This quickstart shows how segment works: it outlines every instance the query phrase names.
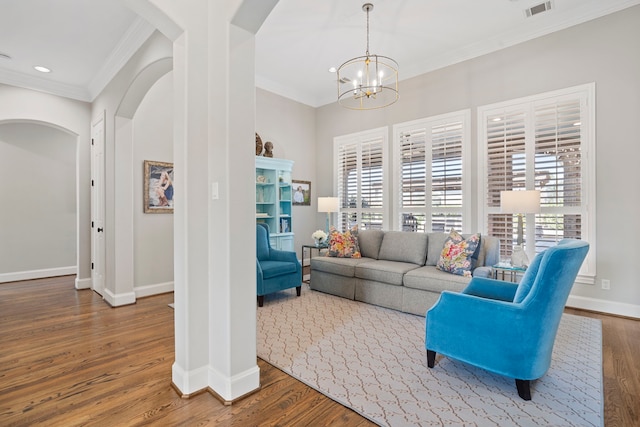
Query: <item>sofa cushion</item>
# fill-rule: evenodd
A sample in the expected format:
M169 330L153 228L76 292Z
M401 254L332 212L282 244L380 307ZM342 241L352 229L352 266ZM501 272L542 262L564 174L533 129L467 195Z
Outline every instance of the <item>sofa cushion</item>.
M435 266L423 266L407 272L403 278L403 283L404 287L440 293L445 290L460 292L467 286L471 279L470 277L455 275L438 270Z
M358 238L358 243L360 250L361 256L374 259L378 259L379 252L380 248L385 232L381 230L373 229L368 230L363 230L359 231L357 238Z
M435 266L439 260L441 254L445 243L450 233L438 232L432 232L428 234L428 250L427 257L425 265Z
M424 233L394 231L387 231L384 235L378 257L379 260L384 260L413 263L419 265L424 265L427 253L427 246L428 236Z
M348 258L326 257L315 257L311 258L311 269L346 277L355 277L355 266L362 263L368 262L373 260L369 258Z
M415 264L411 263L382 260L378 260L359 264L355 267L355 277L362 279L400 286L403 284L403 278L404 274L418 267Z
M357 226L353 227L353 228L342 233L336 230L335 227L331 227L328 243L329 247L326 256L344 258L360 258L361 256L357 238L358 232Z
M480 233L474 234L466 239L452 228L448 238L446 241L439 260L436 266L439 270L458 275L471 277L471 273L476 264L480 243Z

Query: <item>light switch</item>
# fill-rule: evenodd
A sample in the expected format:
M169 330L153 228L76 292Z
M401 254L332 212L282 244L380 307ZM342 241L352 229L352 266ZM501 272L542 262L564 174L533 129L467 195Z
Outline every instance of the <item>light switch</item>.
M212 182L211 191L212 199L215 200L219 199L219 191L218 182Z

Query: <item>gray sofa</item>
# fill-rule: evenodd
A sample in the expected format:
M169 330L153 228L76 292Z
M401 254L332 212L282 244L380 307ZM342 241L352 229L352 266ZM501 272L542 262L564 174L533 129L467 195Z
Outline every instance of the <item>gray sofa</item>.
M423 316L436 301L443 290L462 292L471 278L443 272L435 267L449 233L424 233L372 230L361 230L357 236L362 258L340 258L319 256L311 259L311 270L310 285L311 289L343 297ZM491 266L499 263L500 253L500 243L498 238L483 235L476 265L472 276L491 277Z

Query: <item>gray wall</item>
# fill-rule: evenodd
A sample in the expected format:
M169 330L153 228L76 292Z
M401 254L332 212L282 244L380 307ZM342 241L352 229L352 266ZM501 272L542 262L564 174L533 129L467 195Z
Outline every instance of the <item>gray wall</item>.
M572 300L587 308L611 310L619 313L640 316L640 287L635 269L628 264L638 248L633 236L640 235L640 226L635 219L640 211L640 192L637 187L640 176L637 160L640 156L640 144L637 128L640 109L640 5L608 16L515 46L401 82L399 102L385 109L367 112L350 111L331 104L317 109L316 136L316 189L322 193L331 193L333 183L332 169L320 165L332 165L333 137L345 134L467 108L472 110L472 164L474 174L477 169L477 130L476 115L478 106L592 82L596 82L597 223L597 285L575 285ZM611 279L611 291L602 290L599 283L602 278Z
M311 234L318 228L324 228L325 216L317 217L317 197L331 195L331 193L321 193L318 189L316 176L315 145L315 109L305 105L260 89L256 89L256 130L264 142L269 141L274 142L274 157L289 159L295 162L293 167L292 178L311 182L311 206L293 206L293 231L295 235L295 247L300 259L301 244L308 244L312 242Z
M1 173L0 198L2 205L0 209L0 274L47 270L54 275L57 269L68 267L73 268L66 274L74 274L76 270L77 233L76 226L76 136L49 126L27 122L0 124L0 169Z

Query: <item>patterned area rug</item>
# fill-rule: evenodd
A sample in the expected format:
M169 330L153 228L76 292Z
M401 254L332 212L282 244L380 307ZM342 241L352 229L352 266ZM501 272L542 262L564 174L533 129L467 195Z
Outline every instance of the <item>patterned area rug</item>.
M603 415L601 322L595 319L565 314L562 319L554 349L551 367L545 376L531 384L532 400L528 402L519 399L513 380L446 358L437 357L435 369L428 369L424 344L425 318L312 291L303 286L303 295L297 298L292 290L266 296L264 307L257 309L257 351L259 357L374 422L383 426L603 426Z

